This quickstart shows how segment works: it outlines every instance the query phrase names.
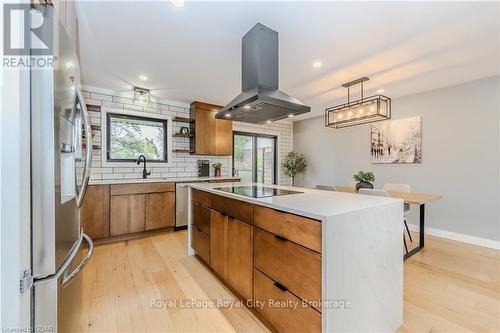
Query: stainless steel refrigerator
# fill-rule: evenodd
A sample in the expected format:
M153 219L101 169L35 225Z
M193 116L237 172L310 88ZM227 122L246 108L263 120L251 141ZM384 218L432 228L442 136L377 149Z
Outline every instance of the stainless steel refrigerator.
M31 136L32 180L32 237L31 242L32 256L31 271L33 283L30 290L32 294L31 321L34 330L46 329L55 329L59 332L77 332L82 329L81 324L82 289L81 272L92 255L93 245L91 239L83 233L79 215L79 208L82 204L89 179L92 155L92 134L89 115L80 88L80 70L77 56L68 36L57 18L51 5L47 5L40 8L45 20L49 19L53 21L58 33L51 32L58 52L57 70L31 70Z

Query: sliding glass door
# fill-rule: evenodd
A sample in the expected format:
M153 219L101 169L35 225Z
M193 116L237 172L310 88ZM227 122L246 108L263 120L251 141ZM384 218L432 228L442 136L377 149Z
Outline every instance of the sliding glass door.
M242 181L257 182L267 184L276 184L276 137L265 135L252 133L238 132L233 132L233 174L241 178Z

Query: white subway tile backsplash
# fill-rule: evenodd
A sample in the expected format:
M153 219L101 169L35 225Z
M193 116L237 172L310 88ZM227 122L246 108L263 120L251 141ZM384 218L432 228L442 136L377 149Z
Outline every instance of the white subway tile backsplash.
M108 95L96 93L91 92L91 98L96 100L107 101L112 101L112 96L110 95Z
M99 106L101 105L101 100L98 100L89 98L85 98L85 103L87 104Z
M102 174L102 178L103 180L112 179L123 179L123 174L119 173L117 174Z
M103 107L108 107L120 109L123 109L123 104L119 103L117 103L109 101L103 101L102 104Z
M138 179L142 178L142 173L124 173L123 176L124 179Z
M133 111L142 111L142 107L137 105L127 104L123 104L123 109Z
M91 172L90 176L90 180L100 180L102 179L102 175L100 174L92 174Z
M125 168L127 167L122 167L116 168L117 167L113 168L113 173L132 173L134 172L134 168L133 167Z
M97 105L150 113L160 113L174 117L178 116L189 117L189 108L156 102L146 106L132 101L132 99L116 95L102 94L90 87L88 91L83 91L87 104ZM172 153L172 159L167 167L162 167L149 164L147 169L152 172L151 178L171 177L197 177L197 159L208 159L212 163L219 162L223 163L222 175L229 176L232 160L231 156L222 157L204 156L196 156L185 153ZM280 164L283 158L292 149L292 134L293 126L291 122L283 122L261 125L233 122L233 129L239 131L273 134L278 136L279 156L278 167L280 184L289 185L291 179L282 172ZM91 174L91 179L126 179L142 178L142 167L101 167L101 151L95 151L93 155ZM172 143L173 147L185 148L189 147L189 141L182 138L173 138ZM91 123L95 125L101 125L101 112L91 112ZM104 142L100 132L95 132L94 142L99 144ZM172 129L175 134L184 124L172 123ZM211 167L210 174L214 175Z

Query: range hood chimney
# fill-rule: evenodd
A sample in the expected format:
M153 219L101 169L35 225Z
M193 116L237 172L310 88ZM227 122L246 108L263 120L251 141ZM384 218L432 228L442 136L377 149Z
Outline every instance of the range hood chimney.
M279 64L278 59L279 55L278 48L278 33L258 22L242 39L242 93L234 99L215 115L218 119L231 119L236 121L252 123L263 123L267 121L274 121L308 112L310 112L310 107L283 92L278 89Z

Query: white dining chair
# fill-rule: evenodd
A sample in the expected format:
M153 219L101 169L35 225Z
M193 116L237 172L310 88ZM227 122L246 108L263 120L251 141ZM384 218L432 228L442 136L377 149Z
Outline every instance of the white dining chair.
M411 191L410 185L406 184L388 183L386 183L383 187L384 190L388 192L397 192L410 193ZM404 224L410 240L411 243L412 241L412 237L407 224L407 216L409 215L410 211L410 205L405 203L404 206Z
M336 187L335 186L325 185L316 185L316 189L323 190L332 191L336 191Z
M383 197L389 197L389 193L386 190L374 189L360 188L358 192L359 194ZM403 232L403 237L404 245L406 253L408 253L408 251L405 234ZM409 234L408 228L406 223L406 219L405 217L404 222L405 226L408 233ZM410 238L411 240L411 236L410 234Z

